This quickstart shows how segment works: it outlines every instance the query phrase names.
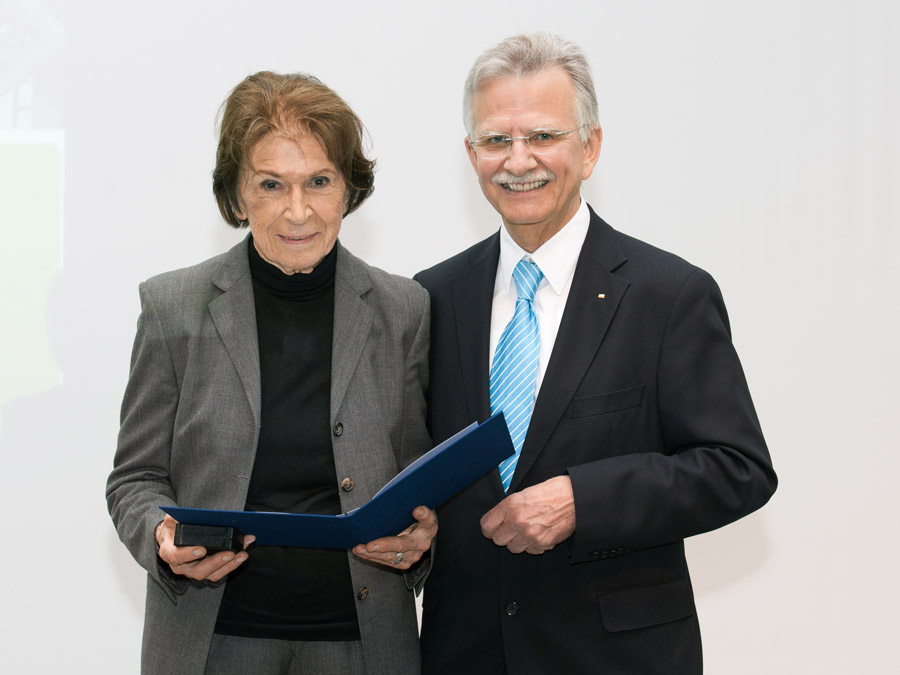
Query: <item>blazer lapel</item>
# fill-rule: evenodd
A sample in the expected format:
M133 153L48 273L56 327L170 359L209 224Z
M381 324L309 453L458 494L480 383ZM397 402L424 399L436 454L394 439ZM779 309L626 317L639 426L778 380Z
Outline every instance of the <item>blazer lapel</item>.
M499 231L473 250L469 257L470 270L451 280L450 285L459 351L459 371L462 377L469 420L481 422L490 417L489 376L491 357L489 353L492 304L500 247ZM485 505L497 503L505 497L498 469L495 469L472 488L479 491L487 489L488 493L480 492Z
M514 490L526 474L545 445L571 400L591 362L595 357L617 309L630 283L612 272L627 260L612 228L591 211L591 224L578 260L557 337L539 393L520 457L509 490Z
M372 283L364 264L338 243L338 254L336 266L332 366L331 417L337 414L363 351L373 320L372 311L362 298L372 287Z
M459 351L459 365L463 380L469 419L481 422L490 417L489 379L490 357L489 353L492 300L500 249L499 232L487 240L471 254L469 260L471 267L469 273L462 274L451 281L451 291Z
M209 311L218 333L237 371L245 390L256 424L260 424L261 393L258 340L255 312L255 303L247 249L249 242L249 236L224 255L220 269L213 275L212 281L223 293L209 303Z

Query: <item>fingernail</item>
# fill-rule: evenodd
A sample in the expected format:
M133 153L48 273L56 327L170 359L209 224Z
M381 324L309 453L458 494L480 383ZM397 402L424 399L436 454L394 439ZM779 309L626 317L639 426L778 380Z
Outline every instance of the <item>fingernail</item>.
M194 556L195 557L201 557L204 555L204 551L201 549L195 549L191 552Z
M221 559L224 562L230 562L233 558L233 556L226 554L227 555L223 555Z
M374 545L371 550L375 552L380 552L381 550L381 546L379 545Z

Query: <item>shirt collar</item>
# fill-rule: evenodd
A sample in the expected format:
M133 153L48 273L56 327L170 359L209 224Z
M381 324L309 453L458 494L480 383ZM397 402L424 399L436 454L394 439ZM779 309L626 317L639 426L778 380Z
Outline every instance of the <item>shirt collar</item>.
M576 214L552 237L534 252L530 254L520 247L512 238L504 226L500 227L500 256L494 292L509 292L514 268L524 256L530 256L545 276L540 285L549 284L557 295L561 294L573 273L589 227L590 216L586 202L582 199Z

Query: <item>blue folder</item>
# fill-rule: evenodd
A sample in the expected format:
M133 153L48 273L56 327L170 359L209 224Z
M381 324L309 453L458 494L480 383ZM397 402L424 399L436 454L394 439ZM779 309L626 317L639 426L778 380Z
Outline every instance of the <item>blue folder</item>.
M365 504L345 514L329 515L217 510L166 506L159 507L180 523L234 527L243 533L256 535L255 545L345 549L385 536L392 536L401 532L414 522L411 514L415 507L423 505L433 509L496 467L514 451L503 413L499 412L481 424L473 423L431 450L402 471Z

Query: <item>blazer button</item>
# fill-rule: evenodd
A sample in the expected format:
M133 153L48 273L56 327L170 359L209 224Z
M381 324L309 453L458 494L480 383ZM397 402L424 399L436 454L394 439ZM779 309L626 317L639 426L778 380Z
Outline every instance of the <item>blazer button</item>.
M341 481L340 486L343 491L348 492L352 491L355 486L355 481L351 478L347 477Z
M506 607L506 614L509 616L513 616L517 614L519 607L516 602L510 602Z
M359 590L357 596L359 600L364 600L367 598L369 591L367 587L364 587Z
M339 422L335 424L333 428L333 432L334 436L339 437L343 434L343 427L342 423Z

